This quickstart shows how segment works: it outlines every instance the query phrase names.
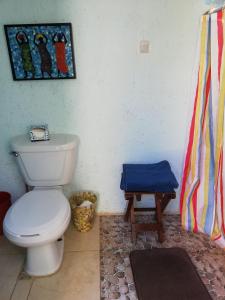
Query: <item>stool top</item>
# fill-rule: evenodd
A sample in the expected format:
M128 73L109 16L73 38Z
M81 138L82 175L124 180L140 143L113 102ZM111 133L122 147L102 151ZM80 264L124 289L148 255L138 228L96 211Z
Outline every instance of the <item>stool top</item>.
M175 188L179 186L175 176L172 171L170 165L168 161L165 160L160 162L152 164L123 164L123 170L120 187L123 190L127 192L133 192L137 191L150 192L154 193L157 192L162 192L164 193L169 192L173 192Z

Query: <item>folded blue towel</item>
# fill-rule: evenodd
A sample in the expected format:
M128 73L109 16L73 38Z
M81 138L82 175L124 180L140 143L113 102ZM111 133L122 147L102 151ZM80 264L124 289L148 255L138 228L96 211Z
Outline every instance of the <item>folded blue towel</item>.
M170 165L168 161L162 161L157 163L151 164L123 164L123 170L120 187L123 190L128 192L128 191L132 192L136 191L151 192L173 192L175 188L179 186L177 181L171 169Z

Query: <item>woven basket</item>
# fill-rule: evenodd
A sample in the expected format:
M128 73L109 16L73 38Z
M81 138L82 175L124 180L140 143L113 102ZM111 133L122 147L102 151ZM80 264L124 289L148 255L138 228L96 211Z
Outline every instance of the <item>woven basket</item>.
M72 195L69 200L70 202L72 213L72 219L75 226L78 231L82 232L86 232L90 230L93 226L93 224L95 216L96 207L97 197L94 193L90 192L80 192L72 194ZM80 207L81 204L87 200L93 203L92 204L91 207Z

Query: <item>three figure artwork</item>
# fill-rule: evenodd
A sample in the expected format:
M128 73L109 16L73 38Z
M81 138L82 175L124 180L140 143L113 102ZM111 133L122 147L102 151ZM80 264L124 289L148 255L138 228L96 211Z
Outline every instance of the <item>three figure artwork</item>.
M55 79L63 79L76 78L76 74L72 40L72 28L70 23L55 23L57 24L15 25L4 25L12 70L14 80Z

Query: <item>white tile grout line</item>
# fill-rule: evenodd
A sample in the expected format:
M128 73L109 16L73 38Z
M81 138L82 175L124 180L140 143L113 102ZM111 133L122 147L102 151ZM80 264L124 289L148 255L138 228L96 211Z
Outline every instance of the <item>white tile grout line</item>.
M33 286L35 279L34 277L32 280L32 282L30 286L28 294L26 300L28 300L31 292L31 290Z
M10 300L12 300L12 298L14 293L19 280L23 280L24 279L20 279L20 277L22 273L23 271L24 273L24 266L25 258L21 269L17 277L12 291L10 295ZM99 249L85 250L73 250L65 251L64 254L68 253L85 252L98 252L100 256L100 247ZM32 282L30 287L29 289L28 296L27 294L26 300L28 300L30 293L34 283L35 279L34 277L31 277ZM99 229L99 233L100 235L100 231ZM100 240L99 238L99 242L100 244Z
M14 285L13 289L10 295L10 300L11 300L16 287L18 280L18 276L17 278Z
M101 275L100 270L100 255L99 257L99 295L101 295L101 284L100 273ZM34 276L32 282L32 283L30 287L29 292L27 296L26 300L29 300L29 298L31 291L32 288L36 278ZM74 252L99 252L99 254L101 253L97 250L92 250L94 251L71 251ZM44 287L41 288L48 291L56 292L55 291L55 289L51 289ZM61 270L60 269L60 267L59 269L56 273ZM49 276L55 275L53 274ZM41 277L36 277L39 278Z
M23 271L24 263L23 266L17 277L16 281L10 296L10 300L12 300L13 295L14 293L19 280L23 280L24 279L20 279L20 276ZM100 250L83 250L79 251L71 251L66 253L81 252L98 252L99 254L99 277L100 279L100 273L101 275L100 268ZM31 277L32 282L31 283L28 294L27 295L26 299L23 300L29 300L29 295L30 297L31 290L35 281L35 278L33 277ZM101 280L99 279L99 292L101 288ZM54 275L53 273L52 275ZM24 280L26 280L25 278Z
M16 287L18 282L19 278L20 275L23 270L25 260L24 258L24 262L23 262L21 270L19 272L17 277L12 291L10 295L10 300L11 300Z

